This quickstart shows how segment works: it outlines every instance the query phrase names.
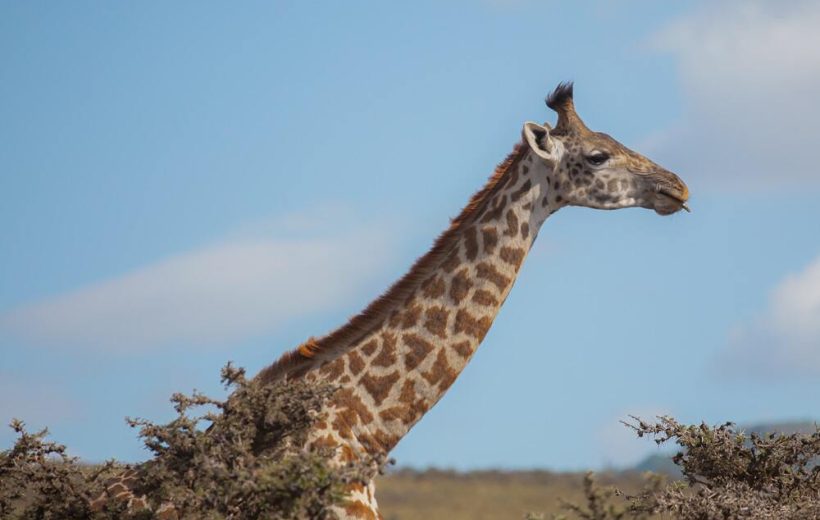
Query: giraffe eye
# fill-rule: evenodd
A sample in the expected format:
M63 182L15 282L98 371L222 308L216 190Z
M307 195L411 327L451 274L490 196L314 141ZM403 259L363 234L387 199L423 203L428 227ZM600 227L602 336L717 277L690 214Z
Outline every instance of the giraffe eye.
M600 166L608 160L610 156L605 152L600 151L596 151L586 157L587 161L591 164L595 166Z

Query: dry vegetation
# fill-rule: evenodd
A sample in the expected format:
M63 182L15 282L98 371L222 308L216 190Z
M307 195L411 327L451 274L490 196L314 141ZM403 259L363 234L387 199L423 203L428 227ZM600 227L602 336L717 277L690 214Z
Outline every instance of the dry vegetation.
M326 463L327 454L319 452L307 453L297 448L332 388L314 387L301 383L261 386L245 379L243 370L227 365L222 372L222 383L235 390L225 402L217 401L199 394L188 396L176 394L172 398L178 416L167 425L157 425L142 419L129 420L154 458L133 468L110 462L99 468L88 468L66 454L65 447L45 440L46 432L28 433L21 422L15 420L12 425L19 437L13 448L0 454L0 518L39 519L75 519L154 518L163 504L172 503L180 518L218 519L295 518L330 518L330 506L341 503L348 484L365 480L378 464L375 460L332 470ZM127 475L127 490L117 484L123 474ZM216 410L193 416L190 411L208 409Z
M682 449L672 458L683 474L685 480L664 486L653 483L644 492L630 500L629 514L636 514L665 512L674 514L675 518L700 519L753 518L758 519L820 519L820 427L810 435L773 433L762 435L754 433L748 436L729 423L714 427L705 425L683 425L669 417L660 417L656 423L648 423L636 418L626 425L633 429L639 437L652 436L659 445L673 439Z
M368 460L341 468L328 467L324 453L307 453L298 448L332 388L295 383L260 386L245 379L243 371L227 365L221 379L234 393L224 402L197 394L172 396L178 416L168 424L157 425L145 420L129 420L154 458L133 468L112 462L96 467L85 466L66 454L65 447L46 440L46 432L28 433L21 421L12 421L19 438L12 448L0 453L0 518L69 519L155 518L160 505L172 503L181 518L241 519L262 518L331 518L330 506L342 503L347 485L365 480L382 466L380 460ZM628 426L640 437L653 437L656 443L676 442L681 450L673 457L684 478L670 483L658 476L640 476L635 473L603 474L598 477L544 472L484 472L465 474L438 471L418 472L402 471L378 478L379 498L386 520L485 518L555 518L599 520L669 518L709 520L743 518L780 519L820 518L820 428L809 434L743 435L731 423L714 427L681 425L671 418L662 417L651 424L636 418ZM129 491L111 485L126 471Z

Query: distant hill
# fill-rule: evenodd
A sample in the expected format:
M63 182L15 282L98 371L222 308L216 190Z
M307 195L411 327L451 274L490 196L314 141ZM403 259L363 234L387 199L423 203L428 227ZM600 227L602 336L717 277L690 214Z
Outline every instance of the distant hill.
M755 433L759 434L772 433L779 433L788 435L794 433L809 434L814 432L818 423L813 421L805 420L807 421L799 421L775 423L765 423L743 428L747 433Z
M642 473L648 471L669 476L675 479L681 478L682 474L677 465L672 462L672 454L652 454L643 459L643 460L633 467L633 470Z

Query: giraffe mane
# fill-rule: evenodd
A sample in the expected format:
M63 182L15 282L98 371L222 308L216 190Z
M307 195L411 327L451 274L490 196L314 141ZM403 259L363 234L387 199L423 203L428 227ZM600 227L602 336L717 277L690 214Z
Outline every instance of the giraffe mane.
M376 327L380 326L397 304L402 304L411 296L416 289L447 257L457 243L460 231L480 214L489 200L503 187L506 174L513 169L524 156L528 148L524 141L516 144L512 152L499 164L482 189L474 194L459 215L452 219L449 228L440 234L429 251L415 261L409 271L380 296L374 300L362 311L354 316L345 324L324 336L317 338L312 337L298 347L282 355L277 361L260 371L256 378L264 383L269 383L285 377L292 378L300 377L313 367L316 357L329 358L359 341Z

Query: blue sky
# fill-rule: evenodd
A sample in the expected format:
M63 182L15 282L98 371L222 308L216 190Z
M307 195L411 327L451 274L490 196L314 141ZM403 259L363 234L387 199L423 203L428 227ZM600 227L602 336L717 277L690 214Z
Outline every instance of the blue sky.
M692 213L663 218L641 209L605 212L569 207L547 221L510 297L480 351L447 395L394 450L401 466L582 468L630 464L654 449L650 441L634 439L617 421L628 414L670 413L684 421L745 422L820 418L820 207L816 149L820 126L819 5L811 2L556 2L467 0L447 2L245 2L230 9L217 2L53 3L4 2L0 8L0 409L0 420L21 417L33 427L47 426L81 458L138 460L147 456L122 417L170 418L169 394L196 388L219 396L218 369L229 359L255 372L301 341L339 326L410 266L517 142L524 120L553 120L542 99L559 80L576 80L576 106L590 127L608 133L679 174L690 185ZM2 446L12 443L10 430L0 432Z

